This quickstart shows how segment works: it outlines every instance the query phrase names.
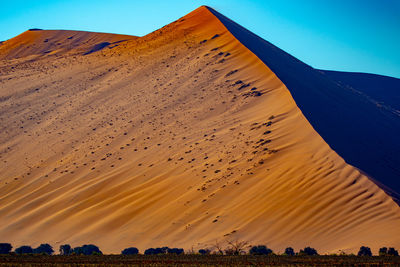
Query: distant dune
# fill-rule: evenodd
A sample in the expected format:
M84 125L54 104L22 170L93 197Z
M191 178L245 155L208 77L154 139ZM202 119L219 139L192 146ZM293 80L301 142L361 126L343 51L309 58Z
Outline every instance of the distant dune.
M87 32L63 30L47 30L31 29L1 44L0 49L0 59L9 59L33 56L39 56L55 54L64 54L68 52L79 52L87 54L98 51L106 47L112 47L119 43L137 38L137 37L126 35Z
M289 245L297 250L306 246L316 247L319 252L354 252L363 244L376 251L381 246L400 247L400 208L393 199L400 190L396 150L400 144L395 138L399 123L396 102L379 94L346 76L331 72L315 70L251 33L210 8L202 6L184 17L143 37L68 31L28 31L0 45L0 232L3 242L11 242L14 246L47 242L55 246L66 243L75 246L90 243L97 244L105 253L117 253L127 246L137 246L142 250L149 247L168 246L199 249L213 246L217 241L225 246L228 240L244 240L254 244L265 244L280 253ZM389 91L396 95L396 85Z

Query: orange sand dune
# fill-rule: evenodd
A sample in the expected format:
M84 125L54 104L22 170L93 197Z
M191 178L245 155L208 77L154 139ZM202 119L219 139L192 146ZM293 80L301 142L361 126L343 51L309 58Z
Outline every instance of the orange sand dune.
M95 52L106 47L118 46L119 43L137 38L137 37L125 35L77 31L57 30L39 30L31 29L11 39L4 42L0 45L0 59L8 59L51 54L62 54L73 51L87 53Z
M20 44L27 42L40 46L28 36L9 46L0 45L2 58L23 58L0 61L0 233L3 241L12 242L14 246L47 242L56 247L66 242L73 246L89 243L97 244L105 253L117 253L127 246L136 246L142 250L148 247L169 246L199 249L212 246L216 240L225 245L227 240L245 240L255 244L265 244L280 253L289 245L297 249L311 245L321 252L355 252L361 244L369 246L375 251L381 246L400 246L400 210L398 205L366 176L338 156L312 127L294 101L288 89L262 61L238 41L206 7L201 7L182 18L142 38L127 38L116 46L90 53L85 49L60 55L35 51L35 60ZM100 41L115 42L119 37L103 35Z

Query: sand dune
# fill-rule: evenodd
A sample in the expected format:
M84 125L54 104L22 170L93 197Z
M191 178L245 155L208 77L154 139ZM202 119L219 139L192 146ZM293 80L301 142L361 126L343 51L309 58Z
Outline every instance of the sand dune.
M398 155L400 151L400 144L398 137L400 130L400 113L379 104L350 87L345 83L340 83L307 65L252 33L214 10L209 8L234 36L264 62L288 88L297 104L313 127L333 149L349 163L365 172L384 185L394 190L394 197L399 198L400 186L400 163ZM387 96L395 94L389 90L384 91ZM374 82L380 84L375 90L379 90L382 85L388 83Z
M291 245L296 249L310 245L322 252L355 252L360 245L369 245L374 251L382 245L400 247L400 209L390 196L356 168L346 163L317 132L300 110L287 87L256 54L243 45L209 9L203 6L182 18L141 38L101 35L83 45L79 42L61 53L47 53L41 43L43 38L62 40L71 34L46 31L36 40L25 33L0 45L0 165L0 236L15 246L48 242L55 246L65 243L75 246L86 243L95 243L106 253L116 253L127 246L136 246L141 249L163 245L196 249L212 246L216 240L223 244L228 240L240 239L256 244L266 244L278 252ZM94 45L103 42L121 42L116 45L88 53ZM30 43L36 49L26 51L24 43ZM75 36L87 36L76 31Z
M76 31L62 30L47 30L31 29L11 39L4 42L0 45L0 59L12 59L25 57L29 56L34 58L38 56L57 54L58 55L64 54L70 52L81 52L87 54L98 51L106 47L111 48L118 45L122 42L138 38L133 36L113 34Z

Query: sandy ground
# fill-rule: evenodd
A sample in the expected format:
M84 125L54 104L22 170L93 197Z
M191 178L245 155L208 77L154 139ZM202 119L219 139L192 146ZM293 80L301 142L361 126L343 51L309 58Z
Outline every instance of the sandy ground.
M96 244L106 253L117 253L127 246L136 246L141 249L158 246L193 248L212 247L216 240L225 247L227 240L244 240L254 244L265 244L278 252L289 246L299 249L305 246L315 247L320 252L354 252L363 244L376 250L381 246L400 246L400 208L386 193L335 153L306 120L286 87L264 63L238 41L207 8L201 7L181 19L141 38L90 33L74 33L85 36L86 43L52 49L39 43L53 37L62 45L74 32L64 31L41 31L27 32L0 45L0 116L0 242L11 242L15 247L24 244L35 246L47 242L55 246L66 243L73 246L90 243ZM18 43L26 42L32 47L28 54ZM97 44L110 43L90 53Z

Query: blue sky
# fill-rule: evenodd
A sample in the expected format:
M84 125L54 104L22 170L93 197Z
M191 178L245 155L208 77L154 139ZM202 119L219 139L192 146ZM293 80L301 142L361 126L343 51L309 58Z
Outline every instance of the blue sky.
M83 30L127 34L142 36L167 24L190 12L201 5L208 5L294 56L316 68L375 73L400 78L400 0L394 0L251 0L168 0L106 0L70 0L12 1L0 0L0 40L9 39L30 28Z

